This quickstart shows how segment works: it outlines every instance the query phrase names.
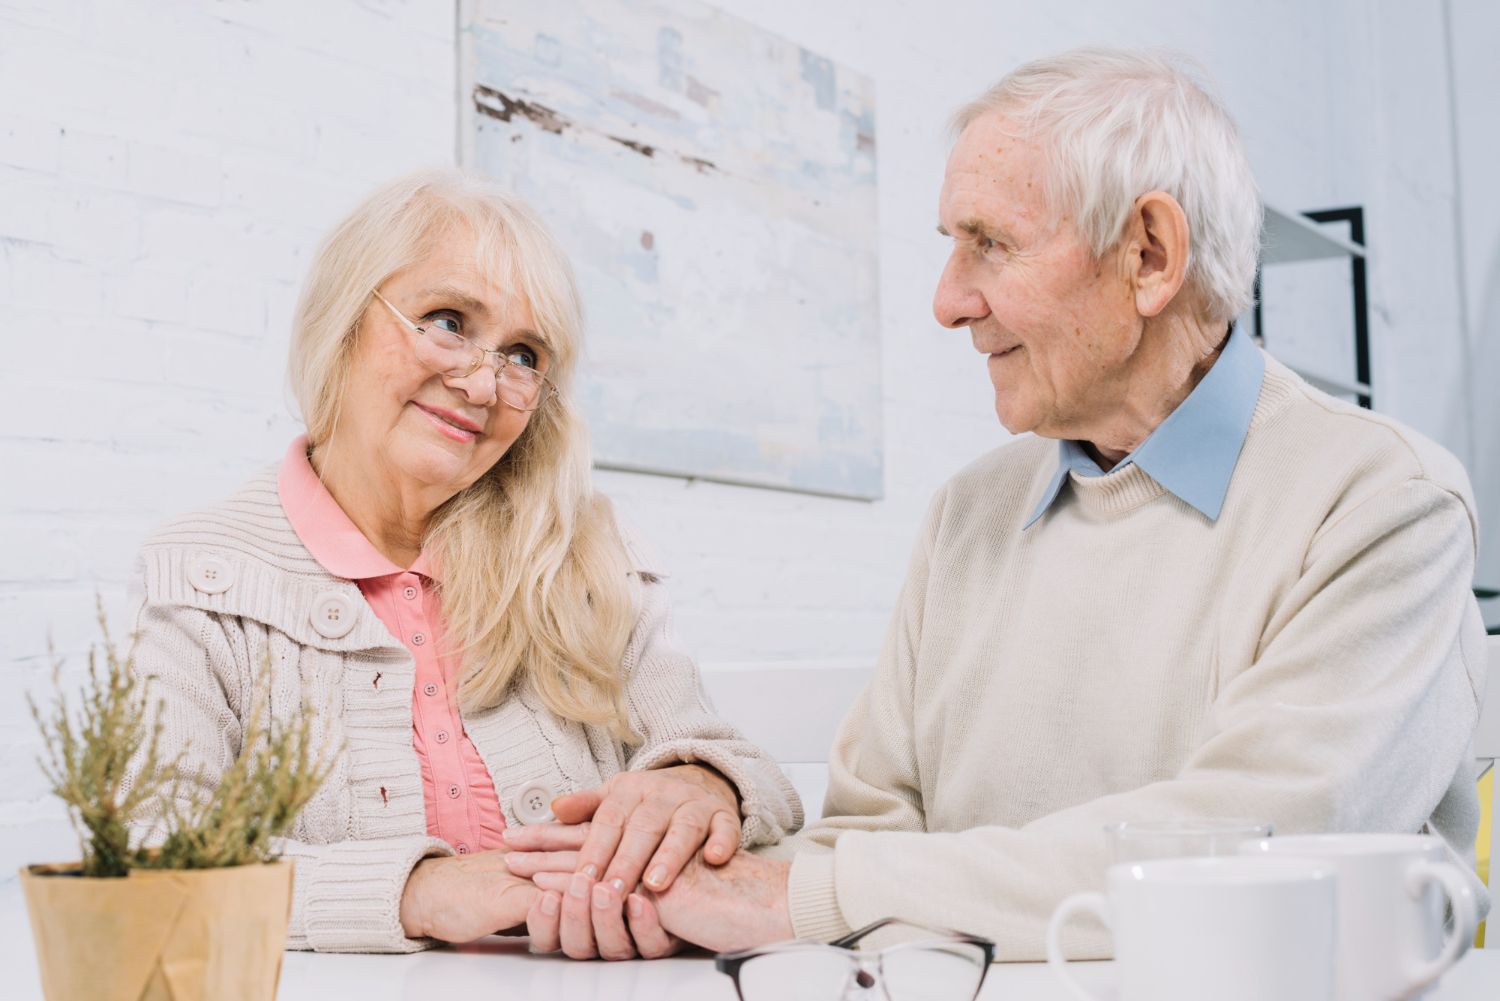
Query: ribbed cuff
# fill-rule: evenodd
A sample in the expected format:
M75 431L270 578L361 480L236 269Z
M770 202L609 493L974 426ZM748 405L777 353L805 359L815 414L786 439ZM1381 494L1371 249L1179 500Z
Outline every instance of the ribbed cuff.
M438 944L431 940L406 938L400 922L400 905L406 883L414 866L425 857L452 855L452 849L442 840L421 835L373 841L348 841L325 846L308 877L305 919L306 942L314 951L357 953L411 953Z
M838 905L835 883L835 853L829 854L799 853L793 861L789 876L788 891L790 916L796 938L829 942L848 934L853 930L844 917Z

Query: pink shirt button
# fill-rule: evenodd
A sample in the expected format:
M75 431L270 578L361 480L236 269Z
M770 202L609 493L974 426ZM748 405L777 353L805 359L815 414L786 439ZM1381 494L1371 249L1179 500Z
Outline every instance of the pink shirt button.
M413 634L412 640L413 644L419 646L424 644L426 640L425 634L420 633Z
M408 586L404 588L403 594L405 598L409 600L415 599L417 595L416 587Z
M461 788L458 784L449 785L448 794L450 798L455 799L461 795Z
M426 684L423 689L424 693L428 696L434 696L437 691L437 686L434 684Z
M458 854L465 855L469 853L469 847L465 844L458 844L455 849Z
M449 737L448 731L438 731L435 736L438 743L446 743Z

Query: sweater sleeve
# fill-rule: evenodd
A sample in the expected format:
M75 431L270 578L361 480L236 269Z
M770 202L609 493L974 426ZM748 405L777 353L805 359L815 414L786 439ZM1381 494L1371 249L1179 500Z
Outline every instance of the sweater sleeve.
M633 771L700 762L715 768L736 786L741 802L743 847L773 843L802 825L803 809L794 788L773 759L715 713L693 658L679 642L672 627L670 599L665 586L651 574L641 574L637 621L625 658L630 677L626 692L632 728L644 741L628 751L627 765Z
M184 795L209 795L223 771L240 752L243 723L253 696L252 646L235 618L147 599L138 577L131 595L132 668L137 678L150 679L149 699L159 705L162 756L165 761L184 751L177 773ZM293 899L288 942L289 949L346 952L414 952L440 943L406 938L398 914L407 877L421 858L453 854L447 843L420 832L407 836L361 839L352 836L322 844L287 838L277 846L283 857L294 860ZM301 706L300 687L294 658L290 678L273 669L271 701ZM141 836L149 841L163 836L146 824ZM332 780L324 793L335 796Z
M832 860L797 855L791 879L792 918L798 933L828 935L890 915L990 936L998 942L997 960L1040 960L1051 910L1070 892L1103 886L1107 846L1100 829L1111 822L1172 817L1247 816L1271 821L1278 833L1426 830L1444 837L1454 860L1470 873L1477 809L1469 750L1483 693L1484 629L1470 591L1475 556L1472 524L1463 500L1426 479L1414 478L1378 491L1324 526L1308 548L1300 580L1276 598L1250 667L1220 682L1207 731L1178 774L1163 781L1054 812L1017 829L984 825L952 833L924 833L909 706L913 655L919 637L925 561L921 545L874 678L841 729L830 766L829 814L774 852L826 851L833 846ZM1101 927L1080 926L1068 949L1075 958L1109 956L1112 942ZM1489 900L1477 877L1470 881L1485 913Z

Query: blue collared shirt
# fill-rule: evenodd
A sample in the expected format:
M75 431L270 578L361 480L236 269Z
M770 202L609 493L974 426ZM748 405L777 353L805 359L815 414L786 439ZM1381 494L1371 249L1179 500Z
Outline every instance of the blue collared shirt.
M1265 369L1264 357L1249 337L1236 326L1219 358L1189 396L1140 445L1113 468L1134 463L1174 495L1214 521L1218 517L1259 396ZM1106 475L1077 441L1063 440L1059 444L1059 462L1057 470L1023 531L1037 521L1054 503L1069 472L1092 477Z

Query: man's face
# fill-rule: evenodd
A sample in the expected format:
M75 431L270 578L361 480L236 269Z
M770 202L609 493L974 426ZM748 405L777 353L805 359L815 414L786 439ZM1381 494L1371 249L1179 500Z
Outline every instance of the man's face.
M1125 390L1127 363L1139 342L1142 326L1131 284L1115 254L1095 262L1070 219L1053 220L1043 193L1045 164L1036 142L1012 137L1021 130L996 113L976 119L962 134L949 157L939 205L940 225L956 242L935 294L934 314L947 328L969 327L975 348L987 356L999 420L1012 433L1032 431L1047 437L1074 438L1109 414Z

